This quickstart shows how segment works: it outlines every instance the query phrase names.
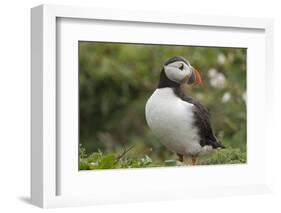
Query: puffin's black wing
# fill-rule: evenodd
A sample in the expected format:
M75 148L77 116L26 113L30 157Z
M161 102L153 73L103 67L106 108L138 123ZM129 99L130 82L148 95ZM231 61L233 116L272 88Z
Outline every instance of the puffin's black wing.
M185 95L182 92L175 90L175 93L183 100L189 103L192 103L193 105L192 109L194 113L195 117L195 121L194 125L199 129L200 143L201 146L209 145L213 147L214 148L225 148L217 139L214 134L210 123L210 115L208 109L199 102L194 100L190 97Z
M206 107L205 107L197 101L192 100L193 105L194 103L193 110L195 117L195 125L198 127L201 140L200 141L200 145L202 146L209 145L213 147L214 148L225 148L217 139L215 136L210 123L210 115Z

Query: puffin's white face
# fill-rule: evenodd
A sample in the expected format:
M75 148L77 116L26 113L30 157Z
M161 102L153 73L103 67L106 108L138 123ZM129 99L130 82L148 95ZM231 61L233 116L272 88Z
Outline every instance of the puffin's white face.
M164 66L164 70L167 77L172 81L176 82L180 84L182 83L186 83L191 76L192 74L192 69L193 69L191 65L186 63L182 61L177 61Z

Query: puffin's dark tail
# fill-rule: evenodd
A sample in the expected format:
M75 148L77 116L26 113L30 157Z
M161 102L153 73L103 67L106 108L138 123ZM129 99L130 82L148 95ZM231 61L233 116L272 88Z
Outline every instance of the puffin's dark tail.
M222 149L226 148L223 144L218 141L210 141L210 145L214 148L213 149L223 148Z

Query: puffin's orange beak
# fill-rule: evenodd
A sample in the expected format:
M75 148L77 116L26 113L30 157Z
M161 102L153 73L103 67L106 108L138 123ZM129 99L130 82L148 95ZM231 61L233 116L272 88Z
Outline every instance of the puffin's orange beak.
M194 71L195 79L195 83L199 85L202 85L203 83L201 76L198 70L197 70L193 67L192 66L193 73Z

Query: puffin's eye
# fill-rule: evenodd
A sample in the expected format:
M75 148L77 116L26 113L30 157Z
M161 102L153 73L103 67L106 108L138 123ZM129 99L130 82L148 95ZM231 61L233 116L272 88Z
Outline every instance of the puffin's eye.
M184 66L182 63L179 68L181 70L183 70Z

